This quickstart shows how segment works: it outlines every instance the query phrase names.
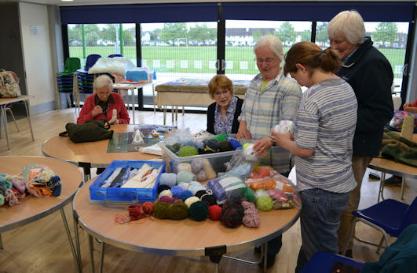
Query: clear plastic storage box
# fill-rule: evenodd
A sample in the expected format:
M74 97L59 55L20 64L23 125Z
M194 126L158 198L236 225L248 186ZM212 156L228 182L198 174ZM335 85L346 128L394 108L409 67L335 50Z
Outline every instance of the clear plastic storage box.
M159 144L162 150L163 157L167 162L167 168L170 169L166 171L175 172L176 166L180 163L190 163L193 159L197 158L201 158L208 159L213 168L217 173L226 171L225 163L229 162L233 155L238 152L242 152L239 149L231 151L214 153L203 154L192 156L183 157L179 157L168 148L166 147L165 143L162 142Z
M89 187L90 193L90 200L94 202L103 202L126 203L134 203L150 201L154 201L157 197L157 190L159 183L160 174L165 172L165 162L161 161L137 161L115 160L105 169L105 171L98 176ZM117 168L141 168L144 163L149 165L153 168L161 168L160 172L153 187L154 188L131 188L109 187L101 187L105 181L113 172Z

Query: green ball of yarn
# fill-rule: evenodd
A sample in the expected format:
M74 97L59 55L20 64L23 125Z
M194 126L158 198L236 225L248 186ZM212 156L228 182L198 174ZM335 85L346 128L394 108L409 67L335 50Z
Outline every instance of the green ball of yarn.
M219 134L213 137L213 139L214 139L219 142L226 141L228 137L228 135L224 133L223 134Z
M200 201L193 203L189 208L189 216L192 220L199 221L203 221L207 219L208 217L208 206L204 203Z
M251 188L247 187L244 190L243 195L244 199L245 199L250 202L255 203L256 199L255 193L254 192Z
M3 206L5 202L5 200L4 195L0 194L0 206Z
M184 157L198 155L198 151L196 147L187 145L188 146L183 146L179 149L178 154L179 157Z
M264 211L268 211L272 210L273 206L273 202L271 197L267 196L261 196L256 199L256 206L259 210Z
M188 183L194 180L195 176L193 173L186 171L180 171L177 175L176 180L177 184L184 183Z
M154 203L154 211L153 216L160 219L168 219L169 217L169 211L170 205L169 203L161 202L157 201L159 202Z
M223 141L219 142L219 149L221 152L232 151L233 149L232 145L226 140L227 141Z
M176 220L180 220L184 219L188 217L188 208L186 204L181 200L176 200L174 203L169 206L168 215L169 219Z

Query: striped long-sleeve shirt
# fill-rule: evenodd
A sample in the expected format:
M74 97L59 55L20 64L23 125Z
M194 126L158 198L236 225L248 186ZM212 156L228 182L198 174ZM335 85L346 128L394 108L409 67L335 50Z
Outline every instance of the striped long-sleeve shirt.
M313 86L304 92L297 115L295 139L298 146L302 148L314 149L314 155L307 158L295 157L295 161L297 174L297 186L302 190L317 188L333 192L342 193L352 191L356 185L352 170L352 148L353 138L355 131L357 115L357 102L354 92L348 83L338 78L324 81L319 84Z
M242 107L242 113L239 119L246 122L248 130L251 132L253 139L257 139L271 135L271 129L282 120L290 120L295 121L296 114L301 97L301 89L295 80L280 74L273 80L269 82L263 92L261 92L262 79L262 75L258 74L251 82L246 92L244 103ZM272 147L268 155L261 161L274 167L278 171L282 173L289 171L290 154L285 150L280 147Z

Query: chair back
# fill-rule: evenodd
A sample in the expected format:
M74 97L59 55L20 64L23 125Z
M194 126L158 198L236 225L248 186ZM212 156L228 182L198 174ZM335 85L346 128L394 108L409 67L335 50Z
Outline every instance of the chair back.
M111 54L107 56L109 57L108 58L120 57L124 57L123 56L122 54Z
M85 70L86 71L88 72L89 68L90 68L96 63L99 58L101 58L101 55L97 54L91 54L89 55L88 55L86 59Z
M404 216L404 219L402 225L401 230L405 229L406 227L412 224L417 224L417 197L416 197L411 204L407 210Z
M64 66L64 72L67 73L73 73L77 70L81 68L81 63L79 58L75 57L70 57L66 59Z

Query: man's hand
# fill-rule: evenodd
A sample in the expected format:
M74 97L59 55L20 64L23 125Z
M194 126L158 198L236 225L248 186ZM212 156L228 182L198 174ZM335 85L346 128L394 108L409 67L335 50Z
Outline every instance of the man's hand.
M255 142L254 147L253 147L255 152L257 156L261 156L265 154L272 146L272 141L270 137L263 137Z

